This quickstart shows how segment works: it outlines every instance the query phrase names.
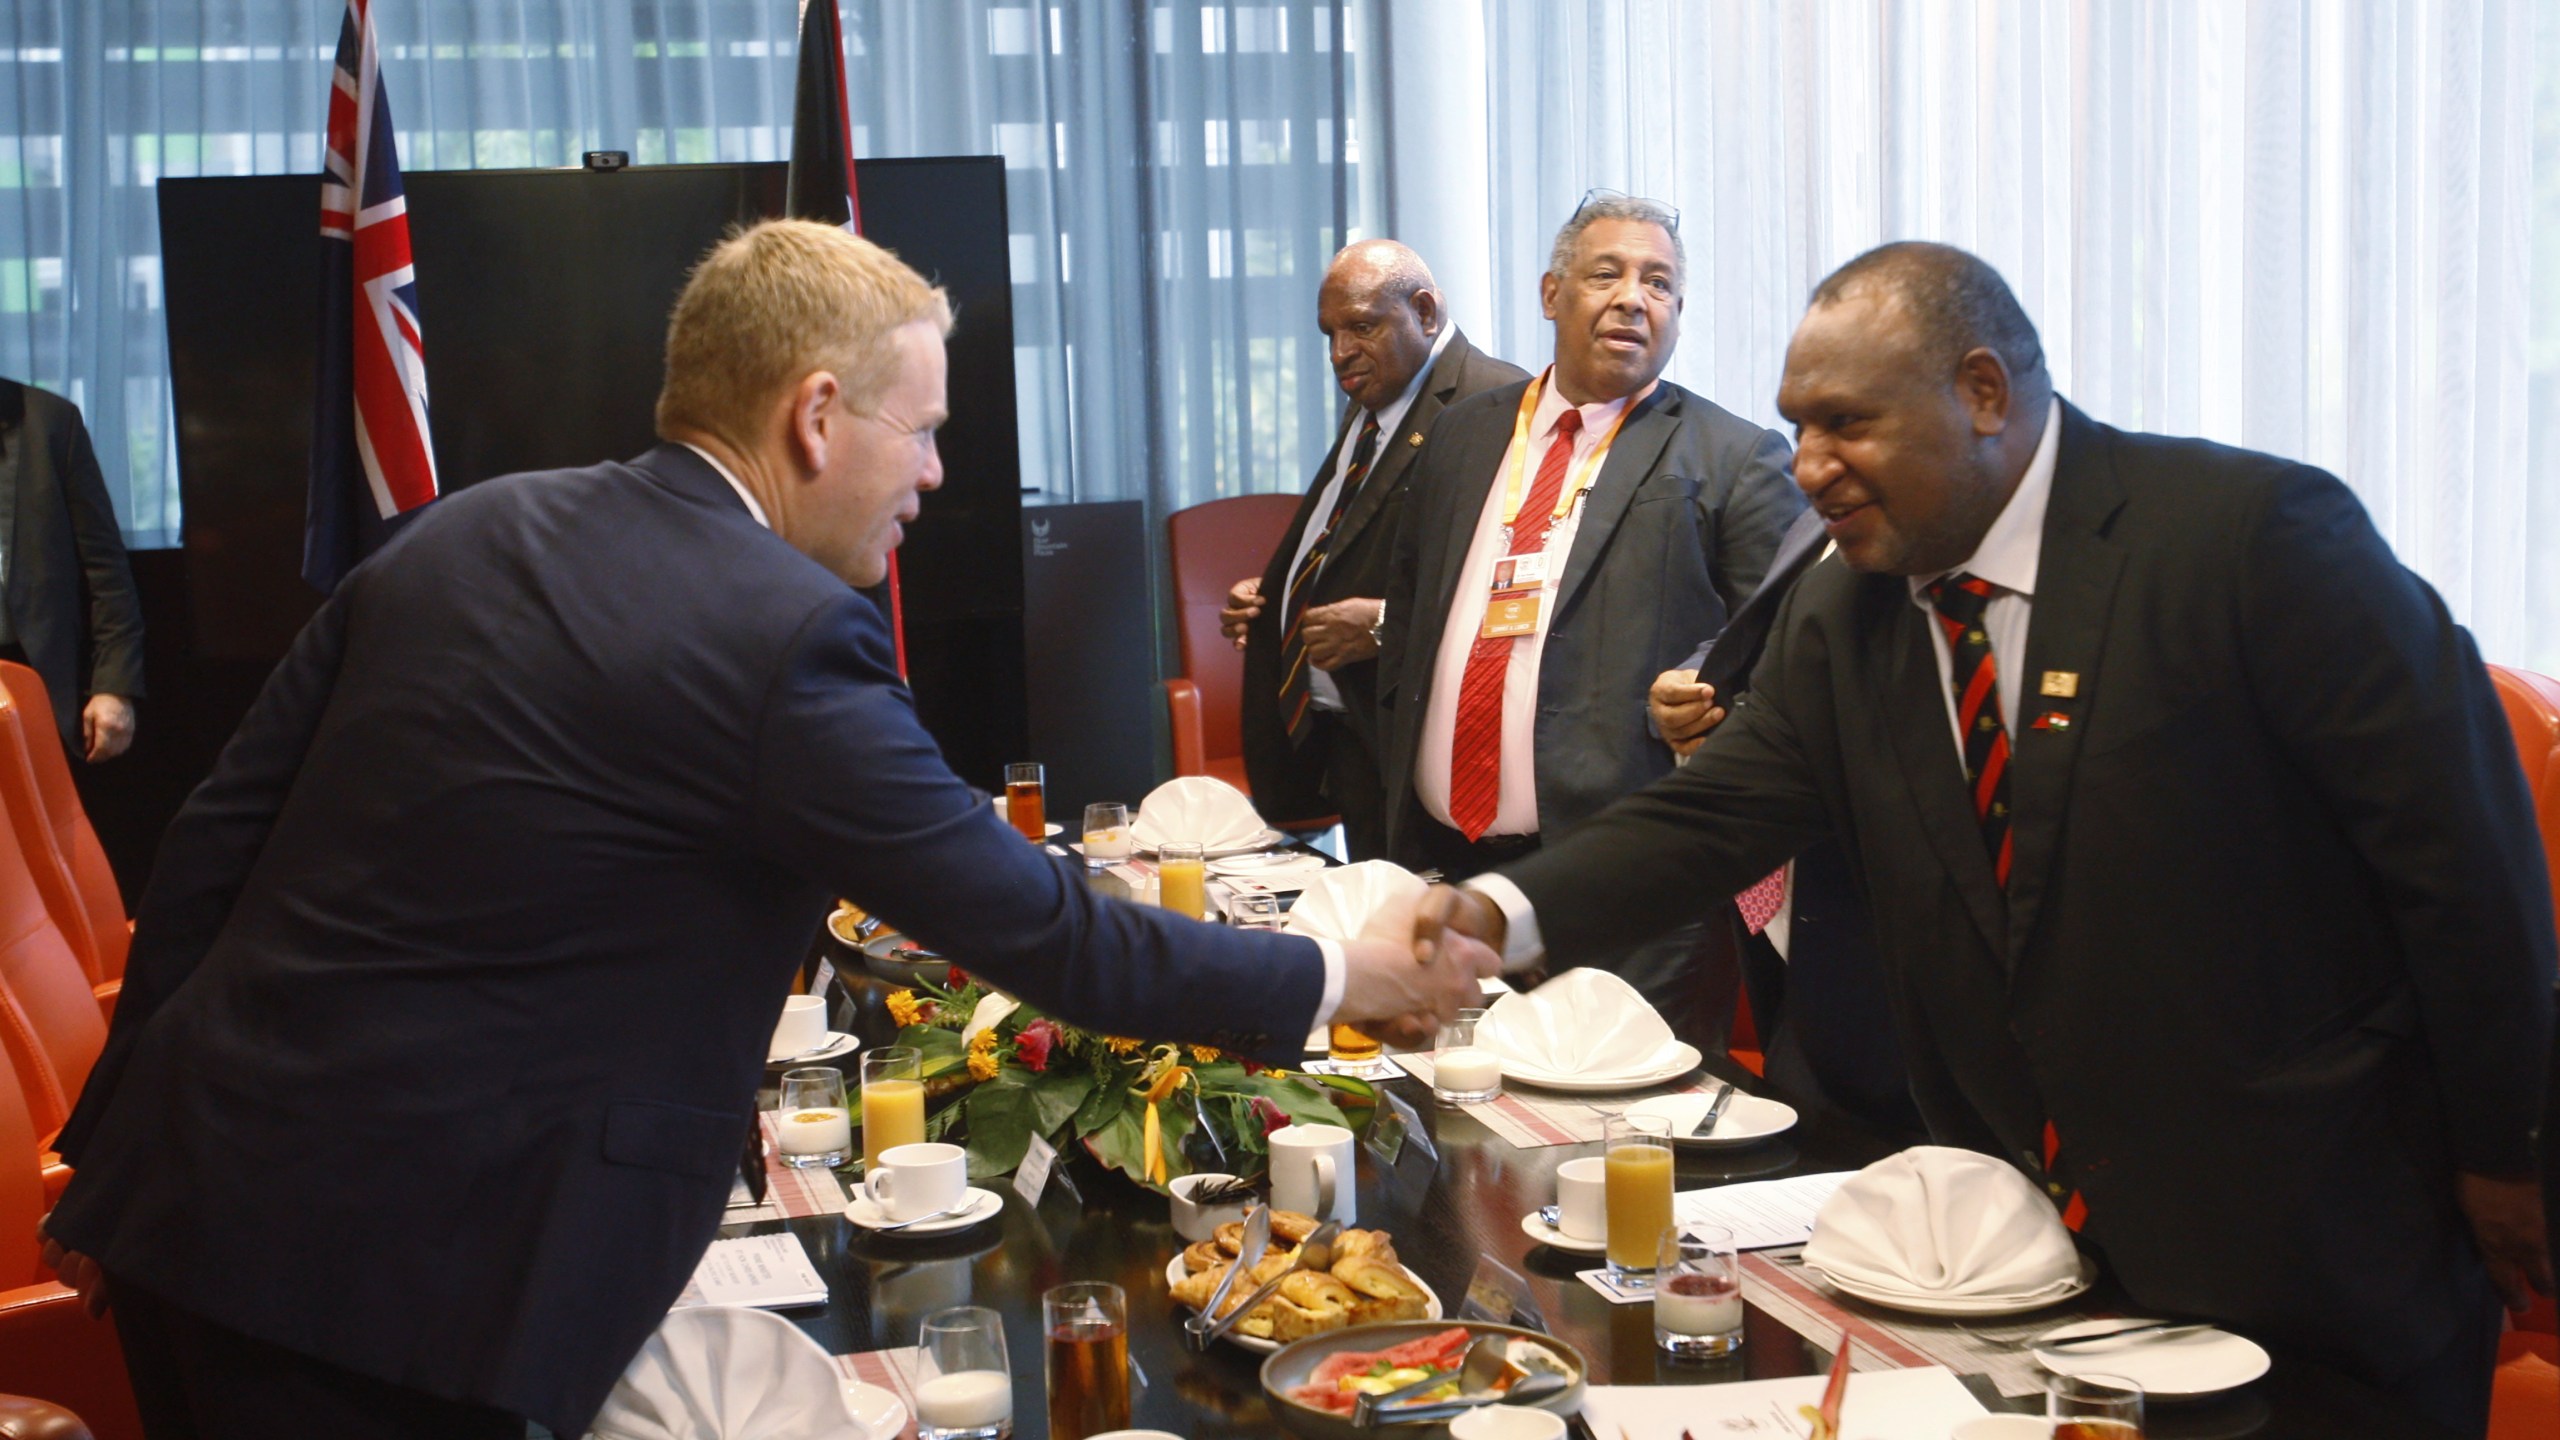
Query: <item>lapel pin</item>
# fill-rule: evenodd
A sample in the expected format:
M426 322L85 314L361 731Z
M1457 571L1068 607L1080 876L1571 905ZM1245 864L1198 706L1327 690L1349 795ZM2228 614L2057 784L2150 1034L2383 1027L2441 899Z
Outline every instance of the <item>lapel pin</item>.
M2076 696L2079 680L2078 672L2049 670L2042 673L2040 688L2040 694L2047 697L2072 698Z
M1422 434L1417 432L1410 435L1408 441L1410 447L1419 448L1423 443L1423 438Z
M2030 727L2035 730L2068 731L2071 724L2070 716L2064 712L2048 711L2036 717Z

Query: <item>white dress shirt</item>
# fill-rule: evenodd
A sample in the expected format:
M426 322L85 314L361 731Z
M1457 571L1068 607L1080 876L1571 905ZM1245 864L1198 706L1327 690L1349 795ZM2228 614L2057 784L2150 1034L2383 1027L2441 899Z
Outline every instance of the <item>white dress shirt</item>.
M1345 433L1332 468L1284 575L1278 613L1285 621L1292 581L1324 529L1322 517L1329 515L1347 474L1364 420L1355 416ZM1367 414L1377 422L1377 436L1370 467L1374 473L1443 351L1456 331L1454 324L1444 324L1427 360L1400 395L1382 409ZM1331 673L1309 664L1308 671L1310 702L1315 709L1338 713L1345 709L1340 690Z
M1585 508L1582 502L1598 473L1582 474L1583 463L1607 439L1630 399L1581 406L1582 428L1574 437L1567 483L1585 487L1547 533L1545 549L1549 570L1534 634L1514 637L1504 685L1497 812L1487 835L1530 835L1540 830L1535 787L1535 723L1543 646L1554 616L1556 598ZM1518 447L1508 447L1492 483L1461 569L1437 651L1414 776L1416 795L1431 818L1455 830L1449 807L1455 723L1468 660L1488 609L1493 567L1507 553L1519 553L1539 518L1523 512L1517 519L1521 540L1506 548L1502 543L1503 513ZM1522 472L1522 504L1567 404L1548 370L1528 432Z
M1924 628L1930 639L1957 764L1963 761L1963 736L1952 691L1953 660L1948 642L1925 593L1928 584L1959 570L1989 581L1999 589L1987 606L1984 624L1995 662L1995 680L2004 727L2014 737L2018 711L2019 681L2025 658L2044 527L2058 455L2060 401L2057 395L2049 405L2041 436L2026 473L1970 558L1953 570L1907 580L1913 603L1933 616ZM1532 905L1517 886L1496 872L1462 882L1492 900L1506 918L1505 969L1525 968L1543 956L1543 942Z
M1324 939L1316 939L1325 969L1325 980L1315 1024L1327 1025L1342 1002L1347 979L1347 958L1339 943ZM705 461L736 493L756 523L770 530L771 524L761 504L720 459L703 447L686 442L679 442Z

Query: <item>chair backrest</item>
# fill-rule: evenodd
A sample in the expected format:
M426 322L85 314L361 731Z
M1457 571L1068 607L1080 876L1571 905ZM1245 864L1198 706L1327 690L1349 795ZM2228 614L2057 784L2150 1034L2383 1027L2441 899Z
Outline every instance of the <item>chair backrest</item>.
M39 1134L13 1067L0 1066L0 1292L53 1278L41 1265L36 1227L49 1208L38 1163Z
M1199 688L1206 755L1211 760L1239 757L1242 753L1241 722L1242 655L1221 635L1218 617L1231 587L1241 579L1262 575L1302 500L1296 494L1262 494L1214 500L1173 513L1168 520L1170 564L1178 608L1178 644L1182 673Z
M39 1134L50 1135L63 1124L104 1044L106 1024L87 973L53 915L14 823L0 823L0 1048L6 1048ZM0 768L24 769L23 744L5 735L24 719L15 702L0 694ZM0 805L14 788L32 793L33 781L22 776L16 782L0 785Z
M2516 737L2521 762L2536 811L2546 861L2552 868L2556 924L2560 924L2560 681L2535 673L2492 664L2487 667Z
M42 822L50 831L53 855L61 867L75 911L68 919L57 914L67 937L81 954L93 985L122 979L130 938L124 901L116 877L81 801L62 739L51 719L53 712L45 684L31 666L0 660L0 687L18 707L25 722L20 725ZM31 859L42 859L41 847L27 846Z

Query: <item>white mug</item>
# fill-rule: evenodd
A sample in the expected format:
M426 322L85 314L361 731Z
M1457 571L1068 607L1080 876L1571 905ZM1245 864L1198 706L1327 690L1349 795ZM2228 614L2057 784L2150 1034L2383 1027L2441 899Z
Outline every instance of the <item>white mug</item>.
M863 1192L890 1222L912 1220L960 1205L967 1191L966 1152L957 1146L934 1141L893 1147L882 1153L880 1163L863 1181Z
M826 999L817 995L793 995L787 997L771 1037L768 1056L777 1059L798 1056L822 1047L829 1033Z
M1277 1208L1350 1224L1356 1221L1355 1138L1348 1128L1327 1124L1293 1124L1272 1131L1269 1136L1272 1204Z
M1595 1242L1605 1239L1607 1231L1606 1186L1606 1163L1603 1157L1589 1156L1564 1162L1556 1171L1558 1202L1560 1213L1558 1229L1569 1238Z

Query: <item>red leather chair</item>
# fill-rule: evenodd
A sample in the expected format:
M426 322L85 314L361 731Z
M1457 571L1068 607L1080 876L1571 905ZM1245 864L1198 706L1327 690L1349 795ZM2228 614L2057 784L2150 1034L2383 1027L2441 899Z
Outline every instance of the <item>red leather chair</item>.
M67 1118L105 1042L106 1023L90 980L56 919L21 838L19 823L0 824L0 1050L5 1050L31 1118L46 1150ZM24 719L13 701L0 694L0 772L26 769L23 744L8 733ZM13 792L33 793L33 780L21 774L15 781L0 781L0 807L13 806ZM57 1194L69 1175L49 1153L44 1160L49 1190ZM0 1166L15 1163L0 1155Z
M99 1440L139 1440L142 1432L116 1331L111 1322L90 1319L76 1294L55 1281L42 1264L36 1230L51 1201L33 1158L38 1135L13 1069L0 1066L0 1392L35 1397L76 1412Z
M1166 680L1176 775L1212 775L1250 794L1242 753L1241 704L1243 657L1221 633L1218 617L1231 587L1242 578L1261 576L1301 502L1295 494L1262 494L1214 500L1173 513L1168 521L1171 570L1178 604L1178 651L1183 674ZM1284 828L1312 828L1332 821L1289 821Z
M2546 860L2552 868L2556 920L2560 920L2560 679L2491 664L2488 670L2515 735L2527 784L2533 799ZM2555 1398L2560 1398L2560 1338L2553 1333L2560 1328L2553 1301L2547 1296L2516 1321L2514 1330L2504 1338L2494 1389L2490 1434L2494 1440L2517 1440L2554 1435Z
M68 905L56 917L81 959L102 1006L110 1016L122 981L132 928L118 882L80 799L43 680L30 666L0 660L0 685L27 721L20 728L36 793L33 816L50 835L50 847L59 875L54 885ZM41 858L46 848L21 839L31 858ZM5 797L14 808L17 796Z

